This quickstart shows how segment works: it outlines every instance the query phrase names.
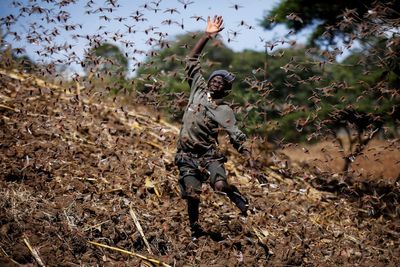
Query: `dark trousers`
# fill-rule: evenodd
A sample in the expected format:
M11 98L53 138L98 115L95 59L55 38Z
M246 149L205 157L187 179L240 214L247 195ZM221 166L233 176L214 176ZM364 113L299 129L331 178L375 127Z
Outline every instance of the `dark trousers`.
M196 227L199 215L199 207L202 182L203 183L208 181L214 190L220 191L226 193L230 200L241 210L242 214L246 213L248 207L247 203L247 199L242 196L236 187L228 184L227 177L224 165L226 161L225 157L211 151L211 153L207 153L201 156L196 155L192 153L182 152L178 152L175 159L175 162L179 169L180 173L179 183L181 191L182 198L187 199L189 220L191 227Z

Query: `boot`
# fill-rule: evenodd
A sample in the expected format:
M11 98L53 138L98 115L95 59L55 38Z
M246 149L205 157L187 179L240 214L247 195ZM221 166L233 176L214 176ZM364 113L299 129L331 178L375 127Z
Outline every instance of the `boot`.
M205 232L198 223L199 215L199 206L200 202L199 199L195 198L188 198L187 201L188 207L187 205L188 209L189 222L191 230L191 236L193 241L197 240L200 237L205 235L206 233Z
M236 192L232 193L235 195L235 200L234 202L236 206L240 209L241 213L243 216L247 216L247 213L249 206L248 200L243 196Z
M240 209L241 213L243 216L247 216L247 211L249 207L249 203L247 199L242 195L241 195L239 191L235 186L231 186L231 190L227 194L230 200Z
M197 222L195 223L190 225L191 231L191 237L193 241L197 240L199 237L204 236L207 234L201 227Z

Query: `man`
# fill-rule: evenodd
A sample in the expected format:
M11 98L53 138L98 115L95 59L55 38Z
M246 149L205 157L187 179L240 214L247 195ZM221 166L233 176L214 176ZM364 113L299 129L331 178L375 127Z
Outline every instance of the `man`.
M250 154L242 145L246 138L245 134L238 129L233 111L222 99L230 93L235 76L226 70L213 71L207 83L202 75L199 60L199 56L207 41L223 30L223 20L221 16L215 16L212 20L208 17L206 30L186 59L186 70L191 91L188 104L183 117L183 122L178 141L175 162L180 172L179 182L183 198L187 200L189 221L193 239L205 234L198 223L201 187L202 183L208 181L214 190L225 193L229 198L240 210L242 214L247 215L248 203L235 186L228 184L224 164L226 157L217 151L219 129L223 129L229 134L231 143L241 153Z

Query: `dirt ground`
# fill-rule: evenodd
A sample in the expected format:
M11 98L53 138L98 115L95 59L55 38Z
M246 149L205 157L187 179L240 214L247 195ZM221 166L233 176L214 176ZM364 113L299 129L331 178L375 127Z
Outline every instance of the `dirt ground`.
M371 141L365 149L363 154L355 159L351 166L351 171L364 179L384 179L392 181L400 178L400 150L398 145L398 141L388 140L380 140L376 139ZM280 151L289 157L292 161L317 167L322 171L337 173L341 172L344 165L343 153L335 141L324 141L311 145L301 145L291 146Z
M328 172L335 171L336 163L323 166L325 158L313 156L313 147L308 147L309 155L295 150L290 152L292 165L281 167L282 160L277 158L274 164L264 164L268 160L260 158L256 166L257 173L265 175L267 182L262 185L249 171L240 155L227 149L229 160L226 165L230 179L250 200L252 212L248 217L239 216L239 212L224 196L216 194L206 184L203 189L200 222L209 234L195 241L191 239L187 221L185 204L180 198L177 183L178 174L173 159L178 127L153 116L144 109L139 112L129 107L84 94L78 96L73 91L42 84L35 79L3 72L0 77L0 265L5 266L187 266L398 266L400 259L399 186L398 179L399 143L392 143L390 153L386 154L386 142L376 143L382 147L374 159L369 156L358 164L369 176L390 178L383 194L367 194L348 186L323 190L310 181L322 181ZM314 158L320 159L321 178L305 169ZM153 263L140 257L98 246L90 242L94 242L136 253L159 262ZM135 214L148 242L148 247L134 220ZM377 153L373 148L368 153Z

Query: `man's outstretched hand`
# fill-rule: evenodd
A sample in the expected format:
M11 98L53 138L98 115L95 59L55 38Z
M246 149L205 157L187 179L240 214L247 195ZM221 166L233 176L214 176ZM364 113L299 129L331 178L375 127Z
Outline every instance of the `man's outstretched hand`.
M210 16L208 16L207 21L207 26L205 32L211 36L212 37L224 29L222 26L223 22L222 16L216 16L216 14L212 20L211 21Z
M222 27L223 21L222 16L219 16L215 15L211 21L209 15L207 21L207 26L205 32L205 33L196 44L189 54L189 57L193 57L198 58L209 38L212 38L225 28Z

